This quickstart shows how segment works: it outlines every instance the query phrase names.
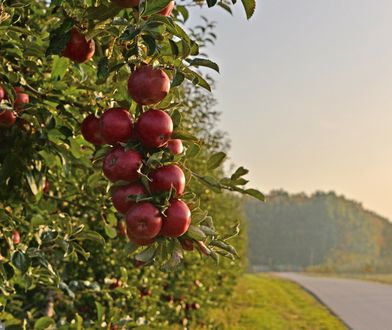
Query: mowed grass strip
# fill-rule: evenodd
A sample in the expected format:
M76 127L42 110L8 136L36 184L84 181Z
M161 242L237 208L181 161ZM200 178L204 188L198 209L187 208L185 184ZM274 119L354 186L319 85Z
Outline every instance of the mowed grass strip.
M376 282L386 284L392 284L392 274L372 274L350 273L317 273L311 272L309 273L305 273L306 275L317 276L326 277L343 278L360 280L367 281Z
M241 278L236 288L231 301L226 308L212 311L210 316L214 319L217 324L219 329L253 330L260 330L264 329L269 330L295 330L304 329L315 330L346 329L345 325L330 313L330 311L321 304L312 296L295 283L272 275L251 275L247 274Z

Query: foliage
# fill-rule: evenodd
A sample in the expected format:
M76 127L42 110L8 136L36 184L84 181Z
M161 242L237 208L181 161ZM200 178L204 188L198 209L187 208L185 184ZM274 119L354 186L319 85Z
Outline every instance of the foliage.
M0 319L6 322L7 328L47 328L54 325L62 329L134 327L142 325L160 328L175 323L184 325L201 322L207 308L223 302L241 269L232 259L243 254L242 235L238 236L241 215L238 198L223 190L241 192L263 200L263 194L245 187L247 170L241 168L230 177L225 177L222 167L226 156L221 150L227 148L222 133L210 130L218 115L210 109L214 102L211 96L197 87L210 90L210 81L202 76L198 68L202 66L217 70L217 65L207 58L198 54L206 36L198 32L188 35L183 26L189 15L186 5L178 4L171 19L157 14L169 1L145 1L139 9L120 10L108 1L70 1L54 0L50 4L42 1L15 2L0 1L0 81L9 98L1 103L2 111L12 111L16 95L14 87L22 86L31 99L19 114L15 126L0 129ZM150 154L145 166L156 166L166 161L181 163L188 177L189 189L185 198L192 210L193 234L187 234L195 246L194 252L182 251L179 239L163 240L146 248L139 248L118 235L117 227L124 218L115 211L110 200L110 185L101 173L102 159L109 148L94 146L83 139L78 126L88 113L100 114L111 106L127 107L135 118L144 110L129 98L126 85L130 72L142 62L163 68L171 78L172 88L170 94L155 107L167 110L175 124L175 135L185 141L186 154L172 158L162 149ZM96 51L93 60L85 64L76 64L61 55L73 26L77 26L87 37L95 39ZM14 230L20 233L21 241L18 245L12 238ZM244 0L249 18L253 1ZM227 2L217 2L221 7L230 8ZM217 265L220 256L228 258Z
M277 329L275 330L298 329L346 329L346 327L312 296L306 292L295 283L269 275L245 275L240 280L236 287L232 298L223 310L211 310L212 317L220 321L221 326L225 329L248 330Z
M252 265L262 265L274 268L283 267L287 269L291 267L302 269L309 266L322 266L326 269L345 271L387 271L391 264L391 250L392 226L388 220L374 213L364 209L361 204L332 193L324 193L318 192L310 196L303 194L290 195L282 191L276 191L271 193L265 205L258 205L250 201L246 204L246 213L249 220L249 239L250 261Z

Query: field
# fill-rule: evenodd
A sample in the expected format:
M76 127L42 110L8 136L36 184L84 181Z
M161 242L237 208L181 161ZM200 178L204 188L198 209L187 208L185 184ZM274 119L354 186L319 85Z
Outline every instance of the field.
M247 274L241 278L233 294L232 300L226 308L222 310L215 310L211 313L211 317L220 325L220 329L253 330L271 329L275 330L320 329L346 329L344 325L337 319L322 305L313 297L294 283L271 275L251 275Z

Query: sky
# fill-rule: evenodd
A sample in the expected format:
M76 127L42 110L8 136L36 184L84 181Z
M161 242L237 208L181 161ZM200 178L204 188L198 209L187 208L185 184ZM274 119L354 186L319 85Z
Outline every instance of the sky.
M219 8L214 9L193 10L192 15L198 17L201 13L217 23L218 42L208 50L211 59L220 64L221 74L216 76L217 84L214 92L219 104L216 109L222 112L222 119L218 127L228 132L231 140L230 162L247 167L251 171L249 177L253 186L265 192L275 189L284 189L290 192L334 191L361 202L364 206L392 220L392 0L258 0L256 15L248 22L240 4L236 5L233 17ZM193 18L190 24L196 24L199 19Z

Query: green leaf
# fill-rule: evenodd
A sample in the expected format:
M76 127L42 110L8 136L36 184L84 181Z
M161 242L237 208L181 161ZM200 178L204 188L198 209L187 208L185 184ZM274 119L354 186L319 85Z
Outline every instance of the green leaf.
M142 16L149 16L158 13L164 9L170 2L172 0L146 0L145 3L145 7L143 11Z
M181 85L185 78L185 75L179 71L176 71L175 75L174 76L173 80L171 84L171 88L177 87L177 86Z
M204 211L198 208L194 210L192 210L191 215L192 220L192 224L197 224L205 220L208 215L208 211Z
M180 125L182 117L181 113L177 110L174 110L172 114L171 113L171 117L173 124L174 128L178 127Z
M210 227L201 225L199 228L208 236L216 236L219 234L216 231L211 228Z
M60 80L63 78L67 71L69 64L69 60L66 58L58 56L54 56L53 64L52 67L51 78L54 80Z
M211 170L218 168L223 162L227 156L224 152L219 152L214 154L209 158L209 159L207 163L207 167L210 171Z
M105 311L104 307L98 302L97 301L95 302L97 313L97 318L98 324L101 324L102 323L104 319Z
M198 241L203 240L206 238L206 234L198 227L194 225L190 225L188 230L186 234L191 238L196 240Z
M15 251L12 255L11 257L11 261L14 266L21 271L22 274L24 274L28 269L30 265L30 260L28 256L24 253L20 251Z
M131 242L127 242L125 245L124 250L125 254L131 254L136 251L139 247L140 246L135 243Z
M155 38L154 38L150 35L143 35L142 38L147 47L147 56L150 56L154 55L157 49L157 47L156 43Z
M217 0L207 0L207 4L209 8L210 8L216 5L217 4Z
M234 181L245 175L249 173L249 170L248 170L243 167L239 167L233 174L232 173L231 180L235 180Z
M130 41L134 39L141 31L140 29L135 29L135 28L131 26L126 30L124 32L119 38L120 41Z
M235 248L232 246L222 241L218 240L214 240L210 242L209 245L212 245L220 248L228 252L233 255L237 256L237 257L239 256Z
M256 0L241 0L244 7L246 13L247 19L250 19L253 15L255 11L256 7Z
M210 60L201 58L194 58L196 59L192 59L189 64L196 67L202 66L210 68L218 72L219 72L219 66L214 62Z
M42 317L37 320L34 325L34 330L44 330L55 329L55 322L52 318L45 316L46 317Z
M210 176L197 176L197 177L202 183L213 191L219 193L220 193L222 188L219 182L214 178Z
M60 55L66 46L70 38L71 33L70 32L73 26L74 26L74 22L72 18L68 18L66 19L65 19L60 27L52 32L50 38L49 46L46 52L46 56L48 56L54 54Z
M97 7L90 7L87 9L87 13L86 18L91 20L95 20L99 22L105 21L106 20L117 15L121 10L123 8L109 4L103 4Z
M188 158L192 158L198 155L201 149L200 145L193 143L192 144L191 143L187 149L186 153L186 157Z
M78 313L75 315L76 325L76 330L82 330L83 328L83 319Z
M155 254L156 248L157 247L151 246L150 246L144 250L136 255L135 254L135 259L144 262L148 262L152 260Z
M187 141L198 141L197 137L194 136L188 132L184 131L175 131L172 136L173 139L179 139Z
M246 194L251 196L261 201L265 201L265 198L264 194L263 194L259 191L255 189L246 189L245 192Z
M97 83L101 84L106 82L108 78L110 73L109 68L109 61L107 57L103 57L99 60L98 64L97 77Z
M116 228L114 228L110 226L107 224L105 224L104 229L107 236L112 239L116 237L117 236L117 232Z
M85 230L78 235L77 239L80 240L90 240L95 241L103 245L105 244L105 239L98 233L94 231L86 230Z

